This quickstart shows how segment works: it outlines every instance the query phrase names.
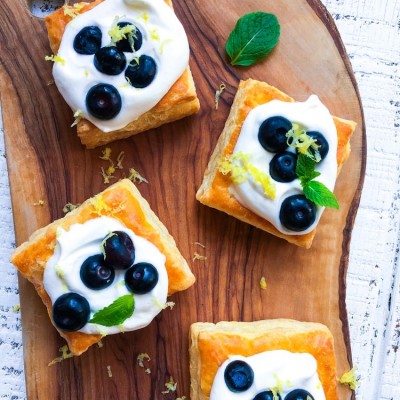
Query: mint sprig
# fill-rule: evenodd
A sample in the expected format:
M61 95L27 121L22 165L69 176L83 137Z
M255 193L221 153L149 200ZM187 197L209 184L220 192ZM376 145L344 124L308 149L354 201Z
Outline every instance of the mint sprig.
M111 304L95 313L88 323L94 323L108 327L115 326L122 324L125 320L129 318L133 315L135 304L133 295L128 294L118 298Z
M298 157L296 167L296 173L303 188L303 192L306 198L316 204L323 207L328 207L336 209L339 209L339 204L335 195L322 183L314 180L316 177L320 176L320 172L315 171L316 163L314 160L303 154L299 154Z
M280 36L280 26L278 20L275 15L262 12L253 12L243 16L238 20L236 25L229 37L226 44L226 51L230 58L232 65L248 66L253 64L270 53L277 44Z

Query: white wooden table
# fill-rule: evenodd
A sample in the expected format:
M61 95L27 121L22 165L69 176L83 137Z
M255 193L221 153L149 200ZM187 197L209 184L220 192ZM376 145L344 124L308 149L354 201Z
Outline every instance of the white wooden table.
M351 60L360 90L365 113L368 143L367 169L361 202L352 237L347 284L347 307L349 317L353 360L361 379L361 384L357 391L357 400L400 400L400 269L399 265L400 245L400 0L322 0L336 21ZM20 313L14 308L19 304L17 274L8 261L12 251L15 246L11 205L2 130L0 130L0 399L26 399L25 388Z

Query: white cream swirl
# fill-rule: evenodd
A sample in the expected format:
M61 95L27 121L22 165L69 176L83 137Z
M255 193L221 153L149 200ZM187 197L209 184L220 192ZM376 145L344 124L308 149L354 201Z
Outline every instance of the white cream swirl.
M89 120L101 130L107 132L123 128L156 105L185 70L189 60L189 47L187 37L183 27L171 8L162 0L106 0L94 8L74 18L66 27L58 53L65 63L55 62L53 69L54 80L61 94L74 112L79 110L83 113L83 117ZM125 53L127 64L135 58L144 54L153 58L157 65L157 73L152 84L142 89L137 89L127 83L124 72L114 76L103 74L96 69L93 62L94 55L80 55L74 50L73 45L74 38L81 29L87 26L98 26L102 32L102 47L110 45L111 39L108 33L116 17L122 22L131 22L141 31L143 38L142 48L133 53ZM94 117L89 113L86 104L86 95L90 88L99 83L111 84L119 91L122 101L121 111L111 120L101 120Z
M268 351L247 357L237 355L229 357L219 368L213 382L210 398L210 400L252 400L259 392L267 391L272 389L280 394L282 398L295 389L302 389L307 391L313 396L314 400L325 400L325 395L317 373L317 363L314 357L308 353L294 353L284 350L276 350L272 351ZM250 388L243 392L237 393L232 392L226 385L224 377L225 370L229 363L235 360L241 360L246 362L252 369L254 373L254 381Z
M116 219L108 217L100 217L85 222L85 223L72 225L68 231L59 228L57 232L57 243L53 255L47 263L44 273L44 287L53 304L62 293L75 292L86 298L89 303L91 311L90 318L92 318L94 313L113 303L119 297L132 293L128 291L124 282L125 270L115 270L115 277L113 282L109 287L99 290L92 290L83 283L80 276L80 269L83 262L89 257L101 253L101 244L104 238L112 231L122 231L127 233L132 240L135 248L135 263L144 262L151 263L158 271L159 279L155 288L148 293L141 295L134 294L135 306L133 315L120 326L108 327L88 322L79 332L95 334L111 334L143 328L148 325L161 310L166 301L168 288L168 277L165 266L165 256L149 241L136 235L129 229Z
M240 152L251 155L251 162L261 171L269 171L269 164L275 154L267 151L260 145L258 138L258 132L261 125L268 117L281 116L292 122L300 123L309 131L319 131L329 143L329 151L325 159L317 164L316 170L322 174L316 180L324 184L332 191L335 185L337 170L337 162L336 158L337 148L337 132L332 117L327 109L320 101L317 96L313 95L306 101L289 103L275 100L256 107L249 113L243 124L242 129L234 150L234 154ZM289 230L282 225L279 218L280 208L284 199L289 196L302 193L302 187L298 179L288 183L284 183L273 181L276 185L276 196L273 200L265 196L261 186L250 179L242 183L231 186L231 191L237 200L244 206L273 224L280 232L290 235L302 235L314 229L318 223L324 208L317 206L316 221L307 229L300 232L296 232Z

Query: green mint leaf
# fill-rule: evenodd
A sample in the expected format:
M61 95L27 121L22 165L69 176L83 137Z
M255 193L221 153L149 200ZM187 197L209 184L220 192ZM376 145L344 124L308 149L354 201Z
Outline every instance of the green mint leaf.
M231 33L226 44L226 51L231 59L231 65L249 66L253 64L270 53L277 44L280 36L280 25L275 15L262 12L253 12L243 16L238 20L234 29Z
M298 177L302 180L309 181L319 176L320 174L319 172L315 171L316 162L312 159L309 157L305 155L300 153L298 156L296 167L296 173Z
M93 323L109 327L116 326L122 324L126 319L130 318L133 314L135 306L134 299L133 295L128 294L118 298L110 305L100 310L94 314L92 319L88 322Z
M305 197L316 204L320 206L334 208L339 210L339 204L336 197L323 183L316 181L309 181L303 186L303 190Z

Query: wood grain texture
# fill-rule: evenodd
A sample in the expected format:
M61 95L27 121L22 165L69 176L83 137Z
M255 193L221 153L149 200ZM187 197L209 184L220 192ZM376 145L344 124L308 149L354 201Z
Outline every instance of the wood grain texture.
M191 262L192 268L198 280L193 288L172 297L177 304L173 311L165 311L147 328L142 331L107 337L101 349L93 348L81 357L68 360L51 368L46 367L63 343L51 326L43 306L30 285L23 280L20 284L28 399L175 399L175 394L163 395L164 385L172 375L178 383L177 394L189 396L187 338L189 323L196 321L245 320L283 317L326 323L335 335L339 374L348 369L351 362L344 294L349 241L360 194L365 165L365 135L362 111L354 79L339 36L332 21L318 1L289 0L265 4L262 0L247 1L227 7L227 3L208 4L199 0L188 3L175 0L175 10L187 31L192 50L191 66L202 106L201 114L112 145L113 155L125 150L125 166L135 166L151 183L139 188L175 238L184 256L190 261L195 251L206 255L208 260ZM339 212L325 211L311 251L300 249L197 203L194 196L211 153L224 124L239 80L249 77L270 82L298 100L303 100L315 92L335 115L357 121L359 126L352 141L353 152L340 177L335 190L342 206ZM79 202L104 189L99 167L108 165L99 160L100 150L85 151L70 126L72 114L51 82L51 66L42 60L50 52L43 22L31 16L22 2L6 0L0 3L0 36L2 43L0 72L1 98L17 240L20 244L37 228L61 216L64 203ZM257 9L275 13L283 26L280 44L265 61L250 68L233 68L226 62L224 47L227 36L239 17ZM135 361L139 352L150 353L152 374L148 377ZM214 94L222 80L228 86L220 100L218 112L214 110ZM261 291L258 284L262 275L268 282L267 291ZM349 399L351 393L339 387L340 399ZM33 205L39 199L45 200L45 206L40 208ZM28 33L32 40L28 43L19 39ZM109 378L106 366L111 366L113 377ZM195 245L196 241L204 243L205 250Z

